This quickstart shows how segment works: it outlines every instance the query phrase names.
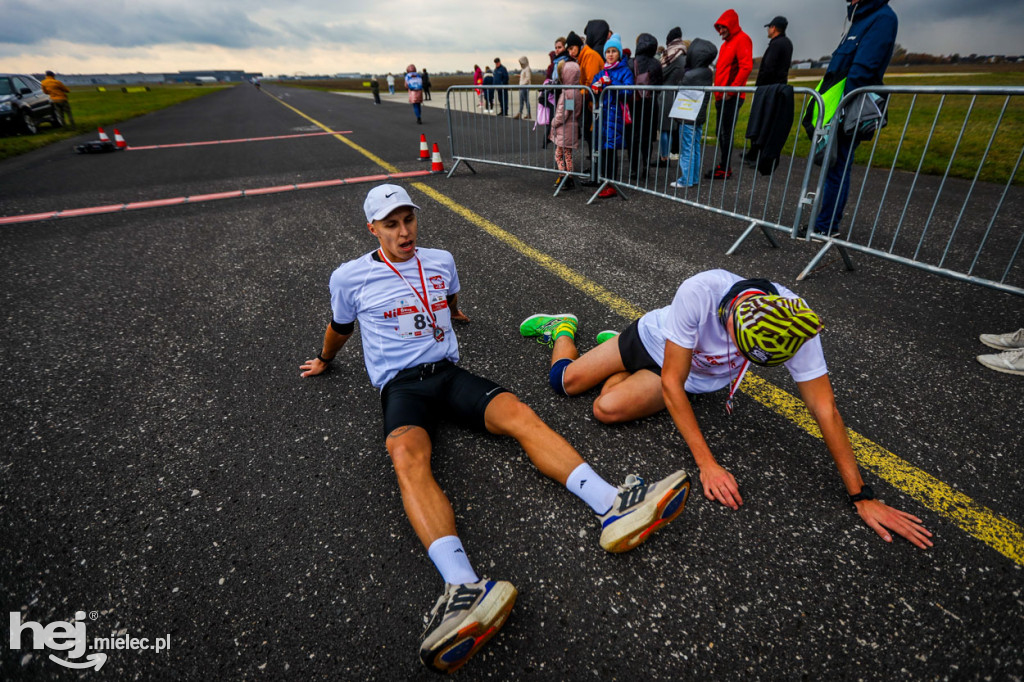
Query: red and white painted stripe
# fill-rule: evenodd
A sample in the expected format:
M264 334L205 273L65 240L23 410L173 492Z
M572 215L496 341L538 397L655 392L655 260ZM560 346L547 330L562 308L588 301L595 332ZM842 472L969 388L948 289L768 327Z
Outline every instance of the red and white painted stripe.
M210 201L266 195L299 190L312 189L425 176L432 174L428 169L408 172L373 175L275 186L162 199L53 211L42 213L0 217L0 225L7 225L65 218L104 214L158 207L173 206Z
M328 135L347 134L354 132L350 130L335 131L295 134L274 136L207 141L139 146L128 146L127 150L132 151L164 149L215 145L276 140L301 138Z

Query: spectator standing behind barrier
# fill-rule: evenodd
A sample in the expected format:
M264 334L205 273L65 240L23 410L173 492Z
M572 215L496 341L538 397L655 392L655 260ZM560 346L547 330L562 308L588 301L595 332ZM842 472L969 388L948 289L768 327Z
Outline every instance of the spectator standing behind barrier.
M412 63L406 68L405 85L408 91L408 98L412 106L416 116L417 124L422 124L421 116L421 112L423 97L423 91L422 78Z
M521 88L519 92L519 110L513 118L527 120L530 118L530 102L529 104L530 90L521 86L528 86L532 84L532 73L527 56L522 56L519 60L520 67L519 80L519 84ZM524 107L526 111L526 115L522 115Z
M485 113L494 113L494 88L492 86L494 82L494 76L489 66L484 68L486 69L483 75L484 94L486 103L485 108Z
M499 58L495 57L494 62L495 66L494 71L494 84L497 86L507 86L509 83L509 75L506 67L503 66ZM500 110L497 115L504 116L508 116L508 100L509 98L507 89L498 89L497 93Z
M567 37L567 50L571 58L579 63L581 75L581 84L589 85L601 70L604 63L603 57L597 53L574 32L570 31ZM593 104L588 98L585 102L586 111L580 113L582 128L582 139L588 147L588 156L592 156L593 151L590 147L592 142ZM586 186L596 186L597 183L592 180L587 180L582 183ZM592 172L597 169L592 167Z
M660 61L661 65L664 85L678 85L681 81L686 70L687 42L682 39L682 32L680 27L675 27L669 31L666 40L666 46ZM661 130L658 161L651 165L666 166L670 164L670 154L679 154L679 129L674 120L669 117L672 101L665 101L661 118Z
M474 71L473 82L476 87L475 90L478 100L477 104L478 108L485 108L485 99L483 89L480 87L483 83L483 72L478 65L474 65Z
M427 101L432 100L430 91L431 87L431 82L427 70L424 68L421 73L423 86L424 100Z
M823 79L823 84L845 82L844 92L851 92L860 87L883 84L883 77L892 56L898 28L898 17L889 5L889 0L848 0L847 17L851 24L834 52ZM840 125L837 133L835 161L827 173L815 229L818 234L829 235L838 232L849 190L850 173L855 149L860 140L845 134Z
M49 97L53 105L55 110L63 125L74 127L74 121L68 98L69 89L60 80L56 79L54 72L48 70L45 74L46 76L41 83L42 89Z
M386 77L386 80L390 96L395 94L395 79L392 73L389 72Z
M551 59L545 75L549 79L558 84L558 64L570 58L566 46L567 39L564 37L560 37L555 40L554 49L549 55Z
M632 93L628 90L604 91L607 86L634 85L633 73L622 59L621 38L615 33L604 44L606 61L603 71L596 75L591 85L593 91L600 99L601 120L600 125L601 170L604 178L615 179L618 150L622 149L626 146L624 111L626 104ZM618 191L610 184L597 195L601 198L610 198L616 196Z
M550 138L555 146L555 165L561 171L572 173L574 169L574 152L579 143L578 118L583 110L584 96L578 88L561 89L551 126ZM565 60L560 63L559 80L566 85L576 85L580 83L580 67L575 61ZM569 177L563 186L564 189L574 189L573 177Z
M679 121L679 178L670 185L677 189L693 186L698 183L701 163L701 158L703 129L709 104L710 93L705 93L702 105L694 121ZM692 86L709 86L713 84L714 76L711 66L719 52L714 44L707 40L695 38L690 45L685 60L685 73L679 83L681 88Z
M375 75L371 77L371 81L370 85L375 105L379 105L381 103L380 94L380 84L378 79Z
M630 161L631 175L635 175L638 183L646 176L654 134L660 123L660 92L637 89L634 94L633 100L631 157ZM660 62L654 56L657 49L657 39L649 33L641 33L637 38L635 55L632 66L635 83L639 85L661 86L663 82L663 74Z
M781 16L777 16L766 26L769 43L761 60L755 85L759 86L775 84L788 84L788 75L792 60L793 46L786 34L788 26L788 20Z
M715 71L714 85L736 87L745 85L752 68L752 42L749 36L741 29L736 11L728 8L714 25L723 41ZM745 93L728 93L716 92L714 96L717 115L717 128L716 133L719 152L719 161L716 167L705 174L705 178L726 179L732 176L731 165L731 157L735 125L739 110L745 99Z

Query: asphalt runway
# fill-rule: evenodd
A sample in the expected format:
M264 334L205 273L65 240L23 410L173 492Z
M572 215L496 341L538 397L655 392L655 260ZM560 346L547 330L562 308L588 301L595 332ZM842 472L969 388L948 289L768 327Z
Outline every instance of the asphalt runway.
M611 556L598 547L599 526L583 503L535 470L514 442L443 427L433 454L435 474L452 501L466 549L479 574L513 581L521 595L504 630L456 675L461 679L601 680L752 679L1021 679L1024 675L1024 572L1021 378L993 372L976 363L979 333L1012 331L1024 324L1024 300L860 255L849 273L835 254L810 280L793 281L816 245L749 239L734 257L723 255L746 225L647 195L586 206L587 192L551 195L552 175L479 166L404 183L420 206L420 244L454 252L462 286L460 305L473 321L457 328L464 366L513 389L613 483L635 471L651 479L696 466L666 414L621 427L601 426L591 415L592 394L568 400L547 387L548 350L518 335L518 321L534 312L575 312L583 350L601 329L625 327L631 312L667 305L682 279L713 266L779 281L804 296L826 322L823 341L840 410L848 427L883 454L865 478L885 501L920 517L935 536L932 550L882 541L852 512L828 452L779 402L797 391L784 368L754 371L752 386L768 385L767 405L742 392L730 418L719 395L694 404L709 446L738 481L746 504L735 513L694 493L679 520L632 553ZM317 352L329 317L328 276L339 263L374 249L361 209L368 184L353 185L0 227L0 279L3 303L0 486L0 591L5 611L44 625L83 613L88 636L170 637L167 651L112 650L100 671L64 671L41 650L10 649L5 626L0 679L433 679L416 658L424 616L443 584L407 522L383 440L377 392L368 383L358 343L350 343L328 376L301 380L298 366ZM82 157L61 144L0 163L0 216L379 174L383 167L351 145L325 136ZM132 146L337 130L353 130L346 139L400 171L416 171L420 132L447 152L444 112L428 108L417 127L410 106L266 85L263 93L244 85L136 119L119 128ZM897 460L918 474L900 478Z

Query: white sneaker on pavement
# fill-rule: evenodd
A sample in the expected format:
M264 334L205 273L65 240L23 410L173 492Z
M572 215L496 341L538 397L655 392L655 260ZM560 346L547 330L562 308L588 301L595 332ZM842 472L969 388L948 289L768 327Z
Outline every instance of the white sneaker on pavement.
M978 339L985 345L1000 351L1024 348L1024 327L1014 332L999 335L993 334L981 334Z
M1024 348L1018 348L997 354L981 355L977 356L977 360L983 365L996 371L1011 374L1024 375Z

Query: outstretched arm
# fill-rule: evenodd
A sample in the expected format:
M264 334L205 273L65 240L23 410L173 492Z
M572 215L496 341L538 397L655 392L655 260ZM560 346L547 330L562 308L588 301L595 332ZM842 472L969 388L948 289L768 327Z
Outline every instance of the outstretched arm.
M667 408L677 428L686 442L698 466L705 497L710 500L715 500L735 510L743 503L734 477L715 460L701 432L684 387L689 373L692 359L692 351L667 340L665 347L665 358L662 370L662 390Z
M321 374L327 370L330 362L349 339L354 331L350 330L346 333L339 333L333 324L327 326L324 336L323 345L319 357L307 360L300 366L302 377L315 376Z
M818 424L826 444L834 460L848 494L853 495L860 493L864 485L844 424L836 406L833 391L827 374L814 379L798 383L801 395L812 416ZM855 503L856 510L866 524L887 542L892 542L891 532L895 532L920 548L932 547L931 534L921 524L921 519L888 506L879 500L863 500Z

